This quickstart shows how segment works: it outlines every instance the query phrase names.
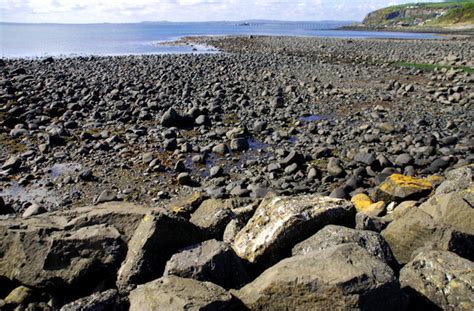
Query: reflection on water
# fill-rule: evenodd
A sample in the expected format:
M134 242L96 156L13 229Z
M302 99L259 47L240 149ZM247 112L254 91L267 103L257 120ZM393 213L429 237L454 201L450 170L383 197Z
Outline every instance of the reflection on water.
M35 183L35 184L28 186L28 188L21 186L18 183L14 182L8 187L6 187L0 192L0 196L11 198L12 200L22 202L35 202L39 203L41 202L48 203L54 205L59 205L60 201L61 201L59 195L56 191L45 186L44 182Z
M55 164L51 167L50 171L51 177L55 178L71 174L71 173L78 172L82 167L80 164L76 163L58 163L60 164Z
M300 121L303 122L313 122L322 120L323 118L322 116L314 115L310 115L308 116L303 116L297 119Z

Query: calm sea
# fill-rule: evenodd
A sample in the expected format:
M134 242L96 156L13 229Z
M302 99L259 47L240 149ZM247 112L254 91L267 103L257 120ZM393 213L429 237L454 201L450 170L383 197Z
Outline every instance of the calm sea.
M2 57L31 57L54 56L99 55L159 54L164 53L188 53L192 51L191 47L162 46L156 43L177 39L184 36L193 35L277 35L331 37L356 38L399 38L414 39L435 38L435 35L406 33L353 31L332 30L338 27L349 24L342 22L251 22L247 23L231 22L179 23L155 22L157 23L120 24L84 24L80 25L68 24L22 24L0 23L0 51Z

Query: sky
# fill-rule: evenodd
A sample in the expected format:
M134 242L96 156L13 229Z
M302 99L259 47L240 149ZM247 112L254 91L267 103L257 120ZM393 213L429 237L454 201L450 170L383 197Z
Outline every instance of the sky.
M122 22L159 21L208 21L261 19L301 21L337 20L352 21L361 21L368 12L387 6L414 1L394 0L387 1L377 0L257 0L252 1L248 0L79 0L0 0L0 22L69 23ZM417 2L434 2L432 1L418 0Z

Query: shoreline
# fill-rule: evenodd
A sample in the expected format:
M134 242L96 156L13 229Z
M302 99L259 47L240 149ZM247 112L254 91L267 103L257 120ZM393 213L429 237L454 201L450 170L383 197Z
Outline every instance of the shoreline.
M386 32L414 33L420 33L435 34L466 37L470 38L474 37L474 28L466 29L456 29L438 28L440 27L432 28L412 28L390 27L378 27L356 26L343 26L336 29L342 30L353 31L363 31Z
M425 281L446 293L437 306L456 310L472 297L471 285L464 282L464 271L472 271L472 241L474 154L474 42L470 40L398 40L258 36L186 37L181 44L202 44L214 47L223 53L29 59L1 59L0 70L0 308L54 310L101 309L104 305L114 310L170 309L182 310L183 305L241 310L252 309L332 309L381 309L390 297L393 308L417 304L421 293L434 304L440 296L414 286ZM448 270L456 284L444 277Z
M184 46L182 47L190 46L182 39L190 37L225 37L240 36L244 37L248 36L261 37L288 37L303 38L340 39L342 40L347 39L360 40L358 39L377 40L419 40L446 39L444 38L377 38L365 37L367 38L353 37L322 36L310 35L262 35L249 35L245 34L237 35L232 34L228 35L211 35L183 35L183 36L168 40L156 41L149 44L153 46ZM183 54L204 53L209 52L205 49L209 48L204 46L205 50L187 51L178 51L172 52L162 51L139 53L128 53L120 54L122 53L104 54L78 54L72 53L70 54L26 56L6 56L2 55L0 59L42 59L51 57L58 58L90 57L115 57L130 56L153 55ZM366 29L337 28L333 29L326 29L325 31L360 31L379 32L372 29ZM436 35L438 33L423 32L423 33ZM408 31L400 31L400 33L411 33Z

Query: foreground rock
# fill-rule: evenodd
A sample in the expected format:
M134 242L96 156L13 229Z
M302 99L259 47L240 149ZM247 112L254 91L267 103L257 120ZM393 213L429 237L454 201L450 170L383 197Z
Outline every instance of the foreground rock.
M177 277L175 276L166 276L154 281L140 286L129 294L130 304L130 311L161 310L242 310L239 302L230 294L220 287L209 282L201 282L196 280Z
M292 247L297 243L309 237L327 224L349 224L353 222L354 212L352 204L348 201L315 195L313 196L285 197L277 197L265 199L256 210L254 215L243 229L236 235L233 245L237 255L251 263L260 264L267 266L290 254Z
M301 255L305 255L312 252L322 250L342 244L354 243L365 249L368 253L384 262L391 267L395 269L397 268L397 264L389 247L385 240L378 233L370 231L358 230L340 226L328 225L311 237L297 244L292 250L293 256Z
M143 218L128 245L128 251L125 259L118 272L117 283L118 288L125 290L130 286L144 283L160 276L163 272L166 261L176 252L181 248L194 244L200 241L201 237L200 232L196 227L184 219L163 214L158 214L154 215L148 215Z
M209 240L197 245L187 248L179 253L173 255L166 265L164 275L174 275L186 278L190 278L202 281L208 281L221 286L227 289L234 288L238 288L247 283L249 279L240 258L236 256L229 244L213 240Z
M411 301L410 308L414 310L439 308L445 310L472 310L474 307L474 293L472 288L474 277L474 263L449 252L437 251L427 251L419 254L408 264L400 271L400 283L404 290L410 295Z
M68 297L87 294L91 290L98 286L109 286L114 283L116 272L127 251L126 243L131 235L131 231L137 227L140 219L151 210L128 204L112 203L104 205L42 215L23 219L17 218L0 222L0 276L17 281L29 287Z
M434 249L451 251L461 256L471 260L474 258L473 248L474 244L474 211L472 207L472 191L467 190L446 194L439 194L423 204L418 208L414 207L407 210L400 217L389 224L382 234L390 246L397 261L401 264L407 263L416 253L423 249Z
M402 297L398 281L389 267L381 261L370 255L366 250L355 244L345 244L285 259L267 270L251 283L235 293L248 308L256 310L288 310L299 309L303 310L356 309L371 309L376 310L382 308L389 310L399 310L403 305Z
M382 184L378 187L378 199L390 202L391 201L398 201L415 200L426 196L432 191L433 187L431 181L426 179L419 179L411 177L398 174L393 174Z
M209 238L222 239L223 233L226 226L234 216L229 204L229 201L223 200L214 199L210 199L203 202L195 212L191 215L190 222L197 226L205 232Z

